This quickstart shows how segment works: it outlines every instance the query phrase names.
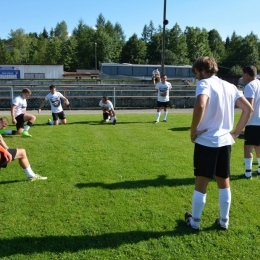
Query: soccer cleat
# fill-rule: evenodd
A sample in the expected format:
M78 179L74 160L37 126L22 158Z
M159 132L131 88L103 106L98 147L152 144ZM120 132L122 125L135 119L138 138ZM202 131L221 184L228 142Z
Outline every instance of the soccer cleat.
M46 180L47 178L48 177L41 176L37 174L36 173L34 177L30 177L29 176L28 181L31 182L38 180Z
M165 121L164 119L163 122L167 123L166 119Z
M31 137L33 136L29 134L28 131L24 130L22 133L22 136L25 137Z
M48 119L48 120L47 124L50 125L51 125L51 119Z
M117 120L114 118L113 125L115 125Z
M155 124L159 123L160 122L156 120L154 123Z
M191 226L190 221L192 218L192 214L188 212L186 212L184 216L185 222L187 225L188 226L193 229L198 230L200 229L197 227Z
M0 133L1 135L5 135L6 133L7 132L3 129L0 129Z
M243 173L240 177L240 178L245 179L251 180L252 179L252 175L248 177L244 174Z
M215 224L222 230L228 230L228 225L226 226L221 225L220 220L220 218L218 218L215 220Z
M260 172L259 174L258 170L257 170L253 172L252 175L259 176L260 176Z

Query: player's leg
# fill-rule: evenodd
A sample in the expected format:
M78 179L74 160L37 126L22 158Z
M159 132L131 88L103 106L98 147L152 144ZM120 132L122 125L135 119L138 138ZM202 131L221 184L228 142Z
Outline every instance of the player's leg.
M260 175L260 146L254 146L255 151L256 153L258 164L258 169L255 173L258 175Z
M168 109L169 103L170 102L164 102L164 117L163 122L167 122Z
M220 214L220 218L217 219L216 222L222 229L228 229L229 221L229 214L231 202L230 178L230 163L231 151L231 147L230 145L228 146L224 146L219 148L218 161L217 160L216 171L216 181L218 186L219 192L219 200Z
M18 159L19 161L19 163L22 168L27 176L29 181L42 180L46 180L47 178L34 173L29 163L25 149L19 148L17 149L8 149L8 153L9 151L13 156L14 158L12 159ZM16 151L14 155L14 150Z
M59 122L61 122L62 124L66 124L67 123L66 118L64 111L63 111L59 113L58 112Z
M157 106L156 119L154 123L157 124L155 123L159 123L159 121L161 113L160 110L161 112L162 102L158 101L157 102Z

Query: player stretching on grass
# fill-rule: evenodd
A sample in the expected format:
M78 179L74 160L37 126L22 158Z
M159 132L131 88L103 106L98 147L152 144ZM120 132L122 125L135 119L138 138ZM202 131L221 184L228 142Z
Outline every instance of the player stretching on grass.
M24 88L19 96L18 96L13 100L12 105L11 111L12 121L16 126L17 130L16 134L20 134L25 137L31 137L33 136L28 133L28 131L34 122L35 122L36 118L35 116L30 114L26 112L27 104L27 103L26 99L31 95L31 91L27 88ZM27 123L24 127L25 122L27 122Z
M14 130L9 130L3 129L8 126L9 122L7 118L6 117L2 117L1 119L0 117L0 134L3 135L15 135L16 133L16 131Z
M19 149L9 149L9 148L6 144L1 135L0 136L0 168L5 168L7 167L7 163L9 163L14 160L17 159L19 160L19 163L22 168L27 176L29 181L44 180L48 179L47 178L34 173L29 163L26 153L25 149L17 148Z
M111 118L113 125L115 125L117 120L116 117L113 105L111 101L110 102L106 96L103 96L99 103L99 107L100 105L102 112L103 110L103 120L104 122L108 122L110 118Z
M50 88L50 93L46 95L45 99L41 104L38 110L38 113L40 113L42 108L48 100L50 102L52 113L53 120L48 119L48 124L53 125L57 125L60 123L65 124L67 123L65 114L64 113L61 103L61 99L64 100L65 104L68 105L69 103L68 99L61 94L60 92L56 91L56 87L53 85L51 85Z

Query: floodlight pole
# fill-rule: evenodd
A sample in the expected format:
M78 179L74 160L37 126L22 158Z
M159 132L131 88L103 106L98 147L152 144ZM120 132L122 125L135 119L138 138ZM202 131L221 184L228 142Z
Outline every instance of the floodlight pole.
M97 44L95 41L95 69L97 72Z
M165 59L165 27L168 23L168 20L166 20L166 0L164 0L164 6L163 23L163 27L162 44L162 49L161 66L161 73L162 75L165 74L165 65L164 67Z

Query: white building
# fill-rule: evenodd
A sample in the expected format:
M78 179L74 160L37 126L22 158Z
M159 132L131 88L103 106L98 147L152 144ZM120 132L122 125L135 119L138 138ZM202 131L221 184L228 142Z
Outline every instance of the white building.
M63 65L0 65L0 79L62 79L63 77L64 69Z

